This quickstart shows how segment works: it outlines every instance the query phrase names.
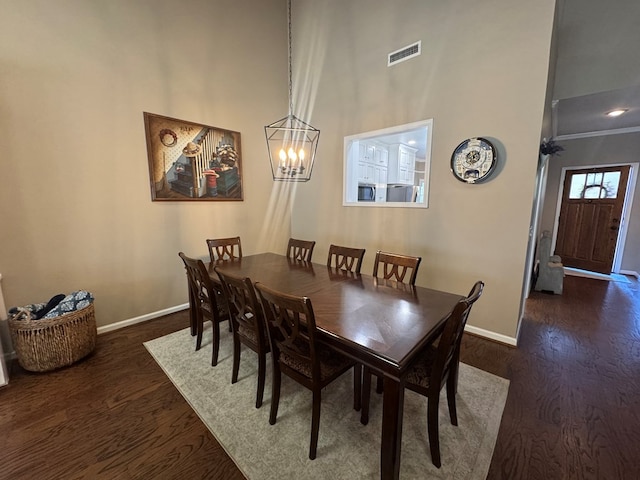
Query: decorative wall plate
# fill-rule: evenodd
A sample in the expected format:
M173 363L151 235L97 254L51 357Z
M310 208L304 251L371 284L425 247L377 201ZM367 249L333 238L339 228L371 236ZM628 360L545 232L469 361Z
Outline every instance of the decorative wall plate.
M176 145L177 141L177 137L176 133L169 129L162 129L159 133L160 140L163 145L167 147L172 147Z
M474 137L463 141L454 150L451 159L451 169L454 176L459 180L466 183L478 183L487 179L493 172L497 163L497 154L494 145L487 139L480 137Z

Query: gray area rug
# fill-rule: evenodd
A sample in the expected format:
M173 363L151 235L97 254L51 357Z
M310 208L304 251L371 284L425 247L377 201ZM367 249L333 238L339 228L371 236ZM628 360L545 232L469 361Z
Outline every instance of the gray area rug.
M232 338L225 325L221 325L222 334L218 366L211 367L211 327L207 322L201 350L194 352L195 341L188 328L143 344L248 479L379 479L382 396L372 391L369 425L364 426L359 423L359 413L353 410L353 374L347 373L323 390L317 459L308 459L312 401L311 392L283 375L277 423L273 426L268 423L271 393L271 364L269 359L263 406L259 410L255 408L257 376L257 355L243 347L238 383L231 385L232 353ZM439 470L431 463L426 425L427 413L427 399L409 391L405 395L400 479L486 479L508 390L509 381L461 363L457 402L459 427L452 426L449 419L444 390L440 401L440 431L442 466Z

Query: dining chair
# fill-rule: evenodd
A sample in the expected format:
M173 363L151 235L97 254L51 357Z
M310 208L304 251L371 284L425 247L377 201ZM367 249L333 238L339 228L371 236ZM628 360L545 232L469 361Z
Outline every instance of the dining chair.
M360 272L363 259L365 253L365 249L361 249L341 246L331 244L329 248L327 263L327 266L354 272L359 274Z
M296 260L311 262L313 250L316 242L290 238L288 242L287 253L287 257Z
M457 427L457 420L456 399L460 346L462 336L471 308L481 295L485 284L481 281L477 281L474 285L467 297L459 301L446 321L442 333L438 338L437 345L431 344L423 349L409 367L405 377L405 388L427 397L427 426L431 457L434 465L440 469L441 463L439 441L439 434L438 415L440 392L446 384L447 400L451 423ZM369 418L369 412L371 381L370 370L365 366L364 371L361 423L367 425Z
M258 282L255 286L263 308L272 355L272 396L269 423L275 425L278 411L282 372L311 391L313 395L312 406L311 438L309 452L309 458L313 460L316 456L319 431L322 389L350 369L359 366L354 361L318 341L314 312L310 298L291 295L274 290ZM361 374L354 372L354 403L360 403L361 385Z
M376 253L373 270L373 276L377 278L382 278L385 280L393 280L400 283L406 283L413 286L415 283L419 266L421 262L421 257L411 256L386 252L379 250ZM383 386L382 377L378 375L377 378L376 389L377 393L383 393ZM408 282L404 281L408 273Z
M211 279L205 266L202 260L193 258L186 256L183 252L179 252L179 256L183 260L187 273L189 286L191 290L190 301L196 323L196 351L201 348L204 321L212 321L213 329L213 339L212 366L216 366L218 357L220 336L219 325L222 322L230 319L228 307L223 296L218 293L218 290Z
M241 354L241 343L258 354L258 378L256 398L256 409L262 406L265 381L267 354L270 350L261 304L259 303L251 280L247 277L242 277L222 272L216 266L215 270L219 277L230 308L233 337L233 355L232 384L237 383Z
M236 237L213 239L207 239L206 241L208 248L211 262L214 262L218 260L231 260L237 258L242 258L242 250L240 236Z
M406 255L385 252L377 250L373 270L373 276L387 280L392 280L403 283L407 283L410 285L415 285L416 278L419 266L421 261L421 257L410 256ZM405 276L409 275L408 282L405 282Z

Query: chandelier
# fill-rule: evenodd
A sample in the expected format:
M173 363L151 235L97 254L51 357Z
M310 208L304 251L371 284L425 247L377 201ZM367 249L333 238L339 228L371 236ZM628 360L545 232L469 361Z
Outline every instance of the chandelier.
M289 111L287 116L265 126L265 132L273 177L273 181L292 181L305 182L310 179L315 158L320 131L296 117L293 113L292 80L291 0L288 0L288 76Z

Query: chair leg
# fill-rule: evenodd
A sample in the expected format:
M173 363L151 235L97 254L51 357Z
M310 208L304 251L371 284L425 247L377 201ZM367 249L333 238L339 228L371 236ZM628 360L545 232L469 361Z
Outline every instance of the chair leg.
M450 418L452 425L457 426L458 424L457 418L456 397L457 383L456 381L457 379L455 375L450 375L447 379L447 401L449 410Z
M383 377L380 375L377 376L376 387L376 392L379 394L383 393Z
M359 411L361 408L362 399L361 401L362 393L362 389L361 385L362 381L362 365L358 363L354 367L354 410Z
M196 304L193 298L193 294L190 285L189 287L188 295L189 301L189 305L190 313L189 311L190 326L190 330L191 336L195 336L197 332L197 319Z
M459 370L459 360L460 348L459 345L456 351L455 357L452 361L451 368L451 370L449 374L449 377L453 377L453 379L455 391L457 393L458 384Z
M238 378L239 368L241 353L241 348L239 339L236 333L233 336L233 357L232 378L231 383L234 384L236 383Z
M217 365L219 350L220 338L220 330L219 323L214 319L212 322L212 331L213 329L212 342L213 345L212 350L212 367Z
M277 364L277 360L273 358L273 367L272 390L272 394L270 414L269 423L273 426L276 422L280 392L281 374L279 366Z
M259 362L258 380L257 391L256 404L256 408L262 407L265 382L266 366L266 353L261 353L258 358Z
M430 451L432 459L432 463L439 469L441 466L441 462L439 444L439 427L438 423L439 391L428 397L428 414L427 423L428 435L430 446Z
M320 414L321 408L321 389L313 391L312 419L311 432L311 437L309 454L309 458L312 460L316 458L317 449L317 445L319 433Z
M203 324L204 322L201 315L198 314L196 320L196 346L195 350L198 351L201 347L202 340L203 336L203 331L204 327Z
M360 424L367 425L369 420L369 414L371 382L371 374L370 369L365 365L363 371L362 393L361 416Z

